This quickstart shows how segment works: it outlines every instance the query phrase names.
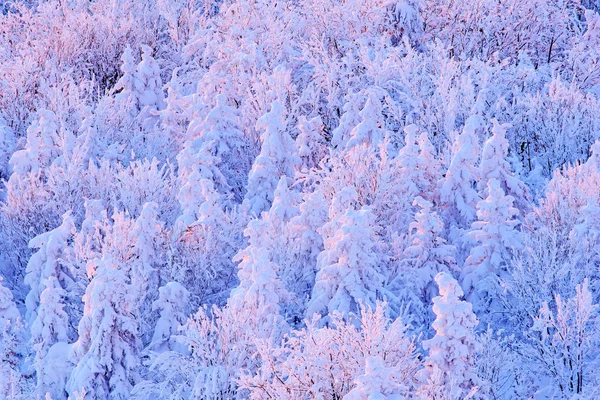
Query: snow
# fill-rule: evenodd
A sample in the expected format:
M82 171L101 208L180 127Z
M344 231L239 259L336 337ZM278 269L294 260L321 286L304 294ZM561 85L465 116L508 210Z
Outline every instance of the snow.
M292 1L236 0L212 2L168 0L20 1L0 4L0 399L235 399L600 399L600 331L598 323L600 292L600 9L597 1L523 0L314 0Z

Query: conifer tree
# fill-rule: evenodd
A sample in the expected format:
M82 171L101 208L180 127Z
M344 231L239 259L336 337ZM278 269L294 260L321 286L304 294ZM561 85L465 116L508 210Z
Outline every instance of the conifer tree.
M139 365L139 354L141 346L139 335L138 324L135 318L136 292L116 259L107 254L101 259L93 260L88 266L88 275L93 276L86 290L83 300L85 305L84 314L79 324L79 337L72 347L72 360L76 365L67 384L67 391L74 399L77 393L85 392L84 399L108 398L113 399L127 399L131 390L137 379L136 369Z
M295 144L286 130L285 109L278 100L272 103L271 110L257 121L256 128L264 133L261 136L262 142L261 151L255 160L249 175L245 203L251 213L258 216L261 212L269 209L273 200L274 192L281 176L285 176L290 179L294 177L296 169L300 163Z
M4 286L2 277L0 275L0 395L7 399L22 393L24 381L21 376L19 368L20 355L18 349L19 344L22 334L21 316L14 302L12 292Z
M160 271L165 262L161 259L163 252L163 223L158 219L159 215L158 205L154 202L149 202L144 204L142 211L132 226L131 236L135 238L131 250L131 262L129 266L130 270L132 287L136 292L137 315L141 330L144 343L148 343L150 339L151 326L153 325L151 310L161 282L161 272L164 277L164 271Z
M180 284L176 282L170 282L159 288L159 295L157 300L155 300L152 306L153 311L159 311L160 316L156 323L153 334L150 347L153 351L160 352L174 350L177 343L171 338L177 334L180 327L185 323L186 317L185 310L189 300L189 292Z
M355 146L367 143L375 148L381 143L382 143L385 136L385 131L383 128L383 119L380 101L375 94L371 93L368 97L366 102L359 114L361 118L361 122L350 132L348 141L346 145L346 149L349 149Z
M352 131L361 121L360 111L365 102L363 93L357 93L355 94L347 94L344 98L343 112L340 118L338 126L333 130L331 143L334 146L341 149L345 148L350 137Z
M206 116L203 120L192 120L187 132L187 141L185 145L185 151L189 152L210 154L214 159L215 166L223 176L224 185L217 186L223 195L233 194L233 201L241 202L243 194L242 190L245 186L250 167L251 160L248 159L249 150L240 121L241 117L237 109L228 105L227 98L223 93L216 96L216 105ZM180 168L184 163L180 162ZM217 180L215 183L220 184Z
M520 210L527 211L531 200L527 186L512 172L510 164L507 160L509 149L509 143L505 136L507 128L511 128L511 124L499 124L496 119L492 119L492 136L484 143L480 165L480 179L478 183L478 188L482 198L487 197L487 182L492 179L497 179L506 195L512 196L515 200L515 206Z
M505 273L511 252L522 247L522 241L519 233L515 228L520 224L516 218L519 212L512 206L513 198L504 194L498 180L493 179L488 182L488 197L478 203L477 220L472 224L472 229L467 235L478 242L477 246L472 249L462 271L462 284L474 304L478 307L485 307L480 301L490 302L493 298L497 285L497 279Z
M65 381L60 372L55 370L57 354L50 354L51 348L57 344L67 344L69 340L69 317L65 310L65 304L66 292L60 285L55 276L49 276L47 280L47 284L40 297L40 302L35 319L31 326L31 337L30 341L34 354L33 364L36 371L37 384L36 389L38 396L43 396L46 392L50 393L53 399L63 399ZM65 357L64 353L57 356Z
M460 228L467 229L476 217L476 211L477 203L480 199L478 193L475 188L475 183L479 177L477 166L479 155L479 144L476 134L476 130L482 126L478 116L471 116L466 122L462 132L457 138L454 145L455 151L441 186L440 196L442 204L445 208L448 220L452 224Z
M453 272L458 270L454 256L457 248L446 243L442 236L443 232L443 223L436 212L432 211L432 204L420 197L416 197L414 204L422 209L415 215L415 220L409 225L409 245L403 252L404 257L400 262L401 266L399 274L390 285L390 289L399 292L400 298L410 304L410 310L413 318L421 325L425 325L429 321L427 310L432 299L437 292L433 278L440 272Z
M375 217L369 208L364 207L357 211L351 209L338 219L340 226L332 237L326 238L325 249L319 256L317 261L319 269L306 313L309 318L316 313L324 315L337 311L347 316L351 313L359 313L361 304L374 309L376 300L382 296L384 277L380 271L377 249L378 240L375 235Z
M51 284L48 280L52 280L52 285L58 285L58 287L64 290L72 288L74 283L67 261L72 255L72 249L69 243L75 232L74 219L68 211L63 217L63 221L61 225L55 229L37 236L31 240L29 244L31 248L37 248L38 250L29 260L26 271L25 282L30 288L25 301L27 311L26 315L30 325L36 320L41 293Z
M295 141L298 149L298 153L302 161L300 168L300 170L309 170L318 166L321 160L326 156L327 150L323 131L324 127L320 115L311 119L301 116L299 119L298 127L300 132Z
M441 398L463 398L479 385L478 378L476 374L476 362L479 346L473 331L478 322L470 303L462 300L463 292L456 280L448 272L441 272L434 278L439 288L440 296L433 298L433 308L436 318L432 325L436 333L432 339L423 341L423 349L430 351L425 360L425 367L421 374L422 384L420 391L423 396L431 398L441 392L446 394Z

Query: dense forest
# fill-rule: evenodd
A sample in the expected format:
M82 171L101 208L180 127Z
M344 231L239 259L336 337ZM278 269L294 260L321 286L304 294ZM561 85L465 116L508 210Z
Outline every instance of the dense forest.
M600 399L600 3L592 0L24 0L0 1L0 398L13 400L272 399L379 400L420 399Z

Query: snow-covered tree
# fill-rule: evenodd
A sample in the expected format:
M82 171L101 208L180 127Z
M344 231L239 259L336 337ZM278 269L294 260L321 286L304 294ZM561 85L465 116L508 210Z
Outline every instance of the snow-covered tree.
M441 201L450 223L464 229L468 228L475 219L477 204L480 198L474 184L480 178L477 166L479 155L479 145L476 130L481 127L481 122L478 116L472 116L466 121L462 133L458 136L454 145L455 153L451 160L440 190Z
M298 268L294 269L297 287L301 293L307 293L314 283L315 275L317 271L317 257L324 249L324 245L323 238L319 232L323 225L329 221L329 212L326 201L323 195L319 190L311 193L304 193L303 200L299 207L300 214L291 219L289 225L293 239L295 243L294 247L298 252Z
M14 153L10 160L15 178L18 176L24 177L28 172L38 173L42 168L49 166L59 154L59 144L60 140L59 131L59 122L54 112L47 110L39 110L37 113L38 118L33 122L27 130L27 143L25 148Z
M432 153L433 149L427 137L427 133L423 131L417 139L419 128L415 125L409 125L404 128L405 136L405 144L393 159L384 162L376 195L374 208L379 218L380 224L386 226L387 236L390 237L398 232L406 232L415 212L412 201L418 196L433 200L437 200L437 182L440 176L440 164L435 159Z
M0 276L0 394L5 398L17 398L22 392L24 380L22 379L19 364L19 358L18 349L22 326L20 320L21 316L14 302L12 292L3 285L3 280Z
M301 161L297 154L296 146L286 130L285 108L278 100L271 104L271 110L257 121L256 129L263 132L261 136L262 142L261 151L254 162L248 178L247 193L244 201L252 214L257 215L270 208L274 193L281 176L285 176L291 179L295 176L295 171Z
M30 288L26 298L27 319L31 325L36 318L41 294L49 285L56 285L64 290L71 289L74 282L68 266L68 258L72 250L69 243L75 232L74 220L69 211L63 217L63 221L61 225L55 229L37 236L31 240L29 244L31 248L37 248L38 250L29 260L26 271L25 282Z
M397 376L396 370L386 366L384 361L381 356L366 357L365 364L364 374L355 379L356 387L343 397L344 400L373 400L371 399L391 400L401 398L401 393L406 392L405 384L400 380L401 376Z
M199 152L204 151L215 158L215 166L223 175L227 185L221 188L224 195L232 191L233 197L236 202L240 202L243 197L243 189L246 183L251 161L248 159L249 147L240 122L240 114L237 109L228 105L226 94L221 94L216 97L216 105L206 116L203 120L192 120L187 131L186 151ZM180 167L185 166L180 161Z
M14 130L9 127L4 119L0 115L0 179L4 180L8 180L11 174L11 168L9 162L10 159L15 150L16 144L16 140Z
M199 214L198 216L200 206L205 200L201 192L203 182L205 185L209 184L202 181L207 180L211 180L205 176L197 166L194 166L193 169L180 189L177 197L181 207L181 214L175 222L175 235L178 236L182 234L199 219Z
M387 395L396 394L401 396L408 396L416 390L416 382L415 375L420 365L416 355L414 343L409 339L406 332L407 328L400 319L389 320L385 303L378 303L375 309L362 307L358 321L346 321L340 313L333 313L330 317L330 324L324 328L317 317L306 321L306 327L297 331L292 331L280 346L259 346L260 357L265 360L257 374L244 374L241 379L242 387L249 390L252 398L263 398L263 396L274 398L303 398L307 396L315 398L342 398L352 390L356 381L365 383L359 385L363 394L365 390L379 391ZM367 364L376 367L369 360L373 358L380 360L378 371L385 372L386 382L378 382L375 376L373 380L360 377L371 371Z
M361 109L364 105L364 95L359 93L360 94L347 94L344 98L343 112L340 118L338 126L333 130L331 143L338 148L345 148L350 137L352 131L361 121L361 114L360 116Z
M437 292L434 282L434 277L440 272L453 272L458 270L454 257L455 247L446 243L442 236L443 232L443 224L436 212L432 211L432 204L418 196L413 203L422 209L415 215L415 219L409 226L409 245L404 251L398 275L390 285L392 290L400 291L400 297L411 303L413 310L413 317L422 324L427 323L428 318L419 318L419 316L426 317L429 303Z
M586 397L594 394L595 387L599 381L593 372L599 356L597 349L600 338L597 328L598 324L598 305L594 304L593 297L589 287L589 282L586 278L581 284L577 285L575 295L564 301L559 294L555 296L556 310L552 310L547 302L543 304L538 315L534 316L532 325L526 335L527 340L524 346L525 354L537 367L536 372L550 377L552 381L546 390L550 395L559 396L566 396L579 395Z
M497 179L506 195L512 196L515 201L515 206L520 210L527 211L531 200L527 186L514 174L507 159L509 151L509 143L506 137L506 130L512 126L509 124L500 124L496 119L492 119L492 136L484 143L482 153L479 169L480 173L478 184L478 188L482 198L487 197L487 183L492 179Z
M428 132L422 131L418 138L419 152L417 168L420 172L421 179L416 182L417 186L422 197L431 202L439 203L439 192L438 183L441 179L443 166L441 161L436 156L435 148L429 139Z
M301 202L301 195L296 191L289 188L287 178L283 176L280 179L274 192L274 199L268 213L268 219L272 224L281 226L281 225L289 223L291 219L299 214L298 204Z
M367 143L375 148L381 143L382 143L385 136L385 130L383 127L383 120L380 100L378 98L373 92L368 97L366 102L359 114L361 118L361 122L350 132L346 148L349 149L355 146Z
M76 397L76 392L85 393L84 399L106 398L111 399L127 399L131 390L137 379L136 369L139 365L139 355L141 344L139 336L138 323L135 318L136 301L136 292L120 265L113 257L106 255L101 259L91 261L88 265L88 274L92 279L86 290L83 300L85 305L84 314L78 326L79 337L72 347L72 359L75 365L67 385L67 391L71 397Z
M145 344L149 341L151 328L154 324L151 313L153 303L156 298L157 292L161 282L161 276L166 275L161 269L165 263L162 259L163 249L163 224L159 219L158 205L154 202L149 202L144 204L143 208L139 216L133 224L131 234L135 241L132 246L130 262L128 266L132 287L136 291L138 319Z
M261 241L261 245L268 249L271 259L279 268L278 275L288 289L297 292L302 285L303 271L302 267L298 263L298 252L294 238L294 232L291 228L290 223L292 218L297 217L300 212L299 207L301 200L301 194L294 189L289 189L286 177L281 177L274 193L274 199L269 211L262 214L262 218L266 224Z
M36 372L37 387L36 392L39 397L44 396L48 391L53 399L65 399L64 393L65 383L65 371L57 368L56 358L66 359L66 354L51 354L50 351L53 346L58 344L61 349L69 342L68 330L69 318L64 308L66 293L54 275L47 277L47 284L40 297L40 302L35 319L31 325L31 346L35 354L33 362Z
M159 288L159 295L157 300L155 300L152 306L153 311L159 311L160 316L156 323L150 346L153 351L160 352L174 350L175 341L172 337L179 333L179 328L185 324L186 320L186 307L189 301L189 292L180 284L176 282L170 282Z
M107 212L102 200L86 200L84 203L85 213L83 221L81 223L81 229L76 234L74 238L74 255L78 262L84 265L91 260L101 256L103 238L106 233L104 223L108 221Z
M476 339L473 329L479 323L472 309L471 304L461 299L464 294L457 281L447 272L441 272L434 278L438 285L440 296L433 298L433 308L436 318L432 325L436 333L432 339L422 341L423 349L430 351L425 360L425 367L421 373L422 385L419 390L427 398L437 398L436 394L445 393L451 397L440 397L443 398L463 398L479 385L476 369L477 354L479 350L479 344Z
M302 161L302 163L299 169L301 170L308 170L318 166L320 162L327 154L327 148L323 130L324 126L320 116L308 119L302 115L299 119L298 127L300 131L295 141L298 149L298 154Z
M334 194L328 211L329 221L322 226L319 232L325 241L336 233L341 225L340 219L348 210L359 208L359 203L357 190L352 186L347 186Z
M117 93L116 98L118 104L127 107L132 118L137 117L137 114L146 108L146 118L150 116L150 110L156 111L164 108L164 93L162 89L162 82L160 76L160 67L152 55L153 50L148 46L143 45L141 48L142 52L142 58L139 64L136 65L132 50L130 46L126 47L121 58L122 62L121 69L123 75L115 85L113 91Z
M498 180L493 179L488 182L488 197L478 203L477 220L473 223L472 228L467 235L479 243L473 248L462 270L462 285L471 301L478 307L487 308L495 296L499 278L505 273L511 252L521 248L523 244L520 236L520 232L515 229L519 224L517 218L519 211L512 206L513 198L504 194ZM487 303L486 307L482 302Z
M63 169L66 163L65 154L74 144L73 135L63 128L56 114L52 111L43 108L38 110L33 120L27 129L25 147L12 154L9 163L12 168L12 173L5 185L3 197L1 222L3 226L5 253L11 264L22 269L31 255L27 244L33 237L49 230L60 222L60 216L69 209L68 197L64 190L76 195L73 182L68 187L61 187L59 182L64 180L67 172ZM23 272L6 271L8 281L13 281L13 276ZM60 187L58 191L53 190L54 185Z
M247 248L242 250L234 257L234 261L239 261L239 269L238 274L239 286L232 290L227 306L233 313L251 313L252 317L248 329L255 330L254 334L265 339L276 339L281 332L283 321L280 311L280 304L289 299L289 294L278 276L279 266L273 263L268 250L263 245L268 224L262 220L257 219L250 221L245 231L245 235L249 237L249 244Z
M377 248L378 242L375 232L375 216L369 208L365 207L359 210L349 210L339 218L340 227L333 236L327 238L325 242L325 249L318 257L317 263L319 269L306 313L310 317L316 313L326 315L336 311L346 315L359 312L361 304L367 307L374 307L377 299L382 297L384 277L381 273Z
M152 57L153 49L148 46L141 46L142 53L141 62L137 65L136 72L136 79L134 83L135 90L138 94L139 109L144 110L147 106L149 110L157 111L164 108L164 97L163 86L161 78L161 71L158 62Z

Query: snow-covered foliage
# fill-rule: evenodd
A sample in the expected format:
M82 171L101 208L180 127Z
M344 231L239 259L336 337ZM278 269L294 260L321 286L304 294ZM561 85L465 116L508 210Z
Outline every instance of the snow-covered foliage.
M516 218L519 212L513 205L513 198L505 194L498 180L494 178L488 182L488 197L478 203L477 220L472 225L472 230L467 233L468 237L474 239L477 243L466 260L462 272L462 284L470 300L476 304L478 311L482 311L482 302L487 304L484 308L490 312L490 306L499 289L498 279L507 271L507 260L511 257L511 253L523 247L520 232L515 229L520 223Z
M364 207L359 210L350 209L337 219L340 226L332 236L327 238L324 244L325 248L318 257L317 262L319 268L306 313L310 319L315 312L323 316L336 311L344 314L353 313L358 313L361 305L368 307L374 307L377 299L382 298L384 277L380 270L377 242L374 223L375 217L369 208Z
M160 351L173 350L174 341L173 337L179 332L179 328L184 325L186 318L186 307L189 301L189 292L180 284L176 282L170 282L159 288L159 298L152 303L152 310L159 310L160 316L156 323L151 342L151 348L155 351Z
M600 5L594 0L301 0L19 0L0 3L0 399L16 399L344 399L443 399L600 398L597 304L600 297Z
M262 143L260 153L255 160L248 176L247 190L245 202L251 213L258 216L261 212L269 209L272 202L275 189L281 176L285 176L291 179L295 174L295 169L300 165L300 160L296 146L286 129L285 108L279 101L274 101L271 106L271 110L256 121L256 129L262 131L261 139Z
M477 354L479 346L474 334L474 328L479 323L472 309L471 304L461 299L463 292L456 280L448 272L441 272L434 278L439 288L440 296L433 298L433 310L437 318L432 324L436 335L431 339L423 341L423 348L429 351L421 377L423 384L420 390L426 393L426 397L436 398L440 395L444 398L462 398L470 394L472 390L478 388L478 378L475 372Z
M83 299L85 306L83 316L78 326L79 337L72 347L71 359L75 365L67 384L67 391L71 397L76 397L76 392L85 393L84 398L97 398L126 399L136 379L136 369L139 364L139 354L141 347L138 325L134 312L136 305L136 291L128 281L121 265L112 257L106 256L88 263L88 275L92 278Z

